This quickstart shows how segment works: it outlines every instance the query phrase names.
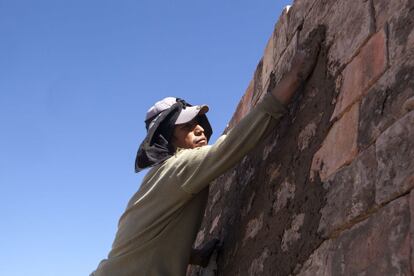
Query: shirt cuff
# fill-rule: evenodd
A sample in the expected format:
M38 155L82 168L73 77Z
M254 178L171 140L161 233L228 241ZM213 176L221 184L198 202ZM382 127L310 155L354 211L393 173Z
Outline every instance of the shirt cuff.
M280 115L285 113L287 112L287 108L277 99L271 93L267 93L263 98L261 102L258 103L257 108L267 113L273 117L276 118L280 118Z

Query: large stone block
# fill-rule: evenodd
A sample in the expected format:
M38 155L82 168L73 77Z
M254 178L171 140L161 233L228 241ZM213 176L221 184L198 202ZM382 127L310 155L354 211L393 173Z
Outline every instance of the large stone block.
M390 3L382 5L393 6L386 10L381 10L380 14L383 14L385 18L390 17L387 22L389 37L388 41L389 47L389 54L390 64L397 64L409 53L414 54L414 0L398 0L396 1L380 1Z
M332 259L332 272L328 275L363 275L367 276L390 275L411 275L410 258L410 221L409 196L405 196L388 204L366 220L355 225L350 229L343 232L337 239L333 240L335 244Z
M321 211L322 215L319 226L319 230L324 237L332 236L341 229L345 228L353 223L358 219L367 215L371 209L375 208L375 185L377 169L377 163L376 159L375 148L371 147L359 155L349 166L345 167L329 178L325 185L328 190L326 204Z
M373 0L373 4L375 13L376 25L376 29L379 30L383 28L387 23L391 19L398 17L406 11L413 7L414 7L414 0L394 0L390 1L382 0Z
M313 158L311 169L311 179L313 179L318 173L322 181L326 181L328 177L344 166L352 162L358 152L357 144L359 111L359 103L357 103L352 106L350 110L344 114L342 118L335 123L330 130L321 147L316 153Z
M368 93L368 88L382 75L386 68L387 64L387 59L386 36L385 30L381 30L374 35L370 39L361 49L359 53L346 67L343 71L343 79L342 86L340 90L340 94L332 118L339 118L349 107Z
M286 7L283 11L279 19L274 28L273 35L273 44L274 46L273 51L274 61L277 62L285 50L288 45L289 41L288 34L289 34L288 29L288 20L290 17L290 8Z
M295 0L288 12L288 16L287 37L288 41L290 41L295 33L300 29L302 28L305 17L306 17L317 0ZM317 25L316 23L315 26Z
M410 238L410 220L409 196L405 196L390 203L365 220L356 224L343 232L336 238L324 241L321 246L317 249L303 265L297 275L303 276L318 275L340 276L343 275L362 275L366 276L391 275L411 275Z
M331 61L336 61L330 64L330 68L335 75L342 67L342 65L347 64L374 31L375 27L371 9L370 1L358 0L354 1L336 1L331 10L329 17L327 17L327 22L332 43L331 49L328 56Z
M360 115L358 142L359 149L366 148L373 144L379 135L406 112L403 107L407 99L414 96L414 55L413 55L390 67L372 87L362 101Z
M369 1L358 0L354 1L317 0L313 4L303 23L303 29L301 30L300 43L314 27L320 24L327 26L327 33L326 40L328 45L331 45L328 55L329 60L328 67L332 75L337 75L358 51L374 31L374 20L372 14L372 8Z
M285 50L288 44L287 35L287 15L288 11L286 7L282 13L266 46L264 52L263 58L262 75L262 83L263 91L266 91L269 85L271 74L274 70L275 65Z
M405 193L414 187L414 110L401 118L379 136L376 142L376 152L378 164L376 191L376 201L378 204L382 204Z

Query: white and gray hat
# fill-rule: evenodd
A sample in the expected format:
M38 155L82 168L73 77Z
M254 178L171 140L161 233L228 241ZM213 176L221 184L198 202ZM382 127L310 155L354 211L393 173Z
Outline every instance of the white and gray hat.
M191 106L187 105L182 109L175 122L175 125L179 124L183 124L188 122L195 118L198 115L203 115L209 111L209 107L206 105L199 105ZM169 109L173 105L182 100L178 98L172 97L167 97L157 102L147 111L145 121L152 121L160 114L164 111Z
M162 100L157 102L147 111L145 123L147 131L147 135L142 142L139 147L135 161L135 172L138 172L146 168L159 164L173 155L175 148L171 146L170 142L173 133L174 125L186 123L197 117L197 122L203 129L208 142L213 132L206 114L209 109L207 105L199 105L193 106L184 101L183 99L171 97L167 97Z

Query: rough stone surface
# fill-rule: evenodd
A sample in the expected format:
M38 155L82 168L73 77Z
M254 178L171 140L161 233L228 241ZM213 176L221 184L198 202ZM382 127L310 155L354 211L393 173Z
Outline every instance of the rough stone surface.
M213 259L218 259L213 270L190 266L187 275L307 275L414 275L414 238L413 121L414 114L409 101L414 95L414 0L295 0L291 8L283 12L275 27L252 79L226 131L239 122L270 89L274 88L289 69L291 59L299 45L309 38L315 39L316 30L326 30L315 70L288 107L289 112L261 143L236 166L211 183L208 206L194 246L198 246L214 238L222 240L222 246Z
M325 241L302 266L300 272L296 275L365 275L369 276L386 275L411 275L410 250L410 221L409 196L405 196L391 203L367 219L342 232L338 238Z
M391 19L398 17L402 14L409 8L414 7L414 1L410 0L397 0L389 1L377 0L373 0L373 5L375 13L376 29L379 30L383 28L387 23Z
M350 230L345 231L334 241L332 261L332 270L329 275L370 275L374 276L381 275L411 275L409 247L410 241L409 231L410 219L408 200L408 196L404 197L394 201L366 220L353 226Z
M317 125L313 122L309 124L300 132L298 139L298 146L300 150L302 150L306 149L309 145L312 138L316 133Z
M291 227L284 232L282 239L281 245L281 249L285 252L289 250L290 245L300 239L300 235L299 231L302 226L304 222L305 214L301 214L294 216L293 220L291 224Z
M266 248L265 248L260 256L256 259L254 259L248 271L248 275L251 276L261 275L264 269L264 264L265 260L269 257L270 251Z
M253 239L262 228L263 226L263 213L257 218L253 219L248 222L245 235L243 240L243 244L249 239Z
M333 246L333 242L330 240L325 240L318 249L316 249L309 259L302 266L298 266L296 270L301 270L295 275L302 276L327 276L331 275L332 267L331 268L332 262L332 251L334 250Z
M389 37L388 41L389 47L389 57L392 65L397 64L407 55L412 55L414 52L413 43L414 45L414 1L410 0L411 1L406 1L404 9L400 10L399 12L395 13L393 17L388 20L388 27Z
M362 98L368 92L368 88L380 77L385 70L387 65L386 34L384 30L381 30L372 37L362 48L359 53L346 67L343 72L343 79L340 93L333 116L333 118L338 118L353 104Z
M321 211L322 215L319 229L323 236L327 237L331 236L350 225L355 221L368 215L370 210L376 207L375 202L375 194L377 167L375 148L372 147L361 153L349 166L343 168L330 178L325 184L328 191L327 196L327 202Z
M414 112L410 112L403 117L382 133L376 142L376 153L378 162L378 166L376 190L376 203L381 204L399 196L405 193L414 187Z
M414 54L403 60L398 64L392 66L387 71L370 90L368 94L362 101L360 115L358 143L359 148L365 148L373 144L380 134L390 126L395 121L406 113L403 108L404 104L409 98L414 96Z
M331 175L341 167L350 163L354 159L358 152L357 143L359 111L359 103L355 103L349 111L345 113L341 119L335 123L329 132L321 147L315 155L312 163L311 174L311 179L313 179L317 173L323 182Z
M342 69L352 58L369 37L375 30L370 1L361 1L363 0L351 1L316 0L307 14L303 22L303 27L300 38L304 38L317 24L322 24L327 26L327 42L330 46L328 68L332 75L336 76ZM294 4L292 9L296 8Z

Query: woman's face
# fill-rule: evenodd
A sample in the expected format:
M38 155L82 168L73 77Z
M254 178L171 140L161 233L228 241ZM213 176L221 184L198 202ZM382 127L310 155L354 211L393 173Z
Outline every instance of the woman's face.
M197 117L191 121L183 124L179 124L175 126L173 134L172 143L176 148L179 147L179 148L190 149L207 145L208 143L207 139L204 133L204 130L197 120Z

